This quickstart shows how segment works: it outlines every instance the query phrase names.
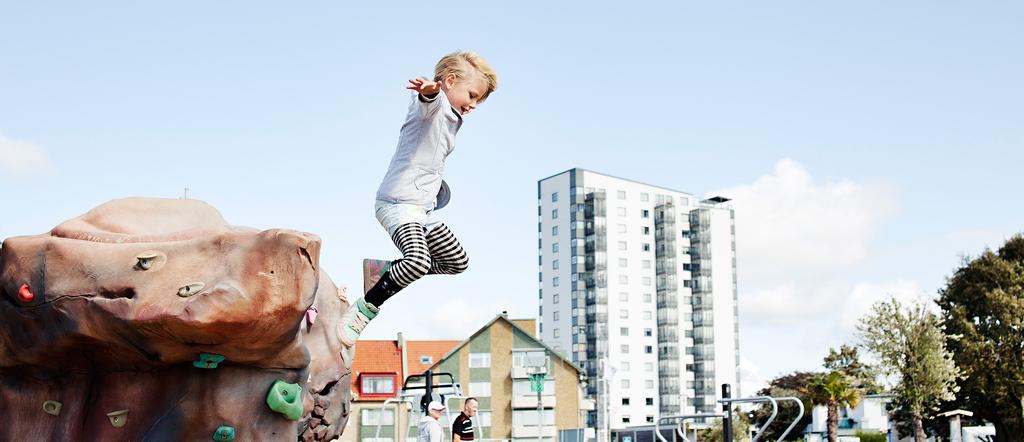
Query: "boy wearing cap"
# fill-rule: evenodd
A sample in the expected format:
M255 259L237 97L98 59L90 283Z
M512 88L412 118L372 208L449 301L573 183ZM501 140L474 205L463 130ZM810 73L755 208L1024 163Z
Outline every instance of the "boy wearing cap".
M446 409L444 405L437 401L431 401L427 408L427 414L420 419L418 426L418 433L417 442L441 442L442 436L442 428L439 422L440 417Z

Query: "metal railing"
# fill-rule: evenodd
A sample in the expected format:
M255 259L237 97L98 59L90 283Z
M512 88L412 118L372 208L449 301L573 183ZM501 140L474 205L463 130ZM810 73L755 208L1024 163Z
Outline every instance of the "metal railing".
M692 420L704 418L724 418L724 415L720 414L695 414L693 415L683 415L662 417L655 420L655 426L654 433L658 440L662 442L668 442L660 432L660 425L663 423L673 423L677 424L676 433L684 442L689 442L691 441L687 438L683 429L683 423L687 420Z

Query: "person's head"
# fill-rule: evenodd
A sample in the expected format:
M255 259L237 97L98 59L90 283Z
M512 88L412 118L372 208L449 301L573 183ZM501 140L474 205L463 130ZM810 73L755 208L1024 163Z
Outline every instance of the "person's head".
M473 397L469 397L464 402L463 413L469 417L473 417L477 413L478 407L478 400Z
M464 51L447 54L436 64L434 81L439 82L453 108L462 114L467 114L486 99L497 88L497 78L495 73L488 63L479 55L473 52Z
M428 415L435 419L440 419L441 414L447 409L444 405L437 401L431 401L428 405Z

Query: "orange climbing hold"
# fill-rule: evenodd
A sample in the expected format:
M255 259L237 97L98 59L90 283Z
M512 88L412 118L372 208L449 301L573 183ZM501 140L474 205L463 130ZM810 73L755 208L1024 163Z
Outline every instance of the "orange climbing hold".
M28 284L24 284L19 288L18 296L21 301L26 303L34 301L34 295L29 288Z

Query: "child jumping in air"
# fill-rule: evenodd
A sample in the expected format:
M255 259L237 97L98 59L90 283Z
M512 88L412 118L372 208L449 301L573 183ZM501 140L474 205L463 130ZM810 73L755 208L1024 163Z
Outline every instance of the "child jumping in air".
M409 81L408 89L415 91L401 130L397 148L376 196L376 217L402 253L402 258L392 261L364 260L364 295L342 316L338 331L341 342L351 348L369 322L377 316L383 303L396 293L427 274L459 274L468 268L468 258L460 243L449 229L438 217L436 212L448 203L451 193L443 177L445 161L455 148L455 137L463 122L463 117L473 110L495 90L497 83L496 74L482 57L472 52L457 52L445 56L437 63L433 81L421 77Z

